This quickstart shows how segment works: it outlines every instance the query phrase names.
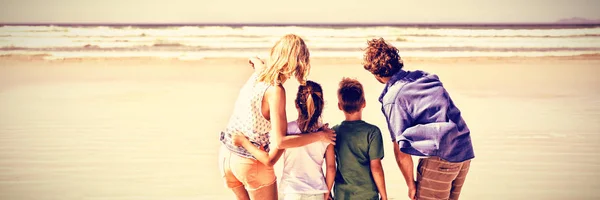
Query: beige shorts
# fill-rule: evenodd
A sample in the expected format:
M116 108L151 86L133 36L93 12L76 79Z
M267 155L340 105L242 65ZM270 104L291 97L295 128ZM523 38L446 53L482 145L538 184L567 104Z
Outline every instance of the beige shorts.
M267 166L254 159L247 158L239 156L229 151L226 147L222 146L219 154L219 169L227 187L232 188L243 186L248 190L256 190L266 186L270 186L276 182L276 178L273 167Z

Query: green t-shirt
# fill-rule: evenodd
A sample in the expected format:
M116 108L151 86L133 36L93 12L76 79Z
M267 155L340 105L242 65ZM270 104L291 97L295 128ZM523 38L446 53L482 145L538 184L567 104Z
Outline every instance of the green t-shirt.
M361 120L356 121L344 121L340 124L333 127L336 133L336 141L335 150L337 165L337 171L335 179L334 192L335 199L358 199L362 200L369 199L379 199L379 195L378 190L372 176L370 168L370 161L376 159L382 159L384 156L384 152L381 131L377 126L368 123Z

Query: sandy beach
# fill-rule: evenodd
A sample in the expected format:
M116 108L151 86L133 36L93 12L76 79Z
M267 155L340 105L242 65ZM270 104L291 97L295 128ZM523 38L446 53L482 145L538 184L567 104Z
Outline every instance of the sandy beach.
M84 200L197 199L232 199L232 194L224 186L217 167L218 138L220 130L225 127L239 89L252 71L246 59L208 59L193 61L142 58L120 59L73 59L48 61L32 57L0 56L0 200L53 200L80 199ZM461 195L462 199L600 199L600 193L600 96L600 55L571 57L501 58L406 58L407 70L419 69L439 75L470 128L476 155ZM364 84L367 98L364 120L379 126L384 134L385 156L383 160L389 199L407 199L407 190L394 158L386 125L377 99L383 87L361 65L360 59L340 58L313 58L310 79L322 84L326 101L324 121L333 125L342 121L343 115L338 109L335 93L341 77L355 77ZM290 80L286 83L288 120L297 118L293 105L297 84Z

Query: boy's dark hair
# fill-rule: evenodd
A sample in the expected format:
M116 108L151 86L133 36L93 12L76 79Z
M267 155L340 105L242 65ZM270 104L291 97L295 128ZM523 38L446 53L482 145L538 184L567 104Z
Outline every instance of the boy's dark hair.
M316 131L319 127L319 119L322 113L324 107L324 103L323 92L321 87L318 83L308 80L305 85L299 85L298 92L295 101L296 106L298 107L300 111L298 121L298 125L302 133L306 133Z
M383 38L373 39L367 42L369 46L366 48L363 63L365 69L371 72L371 73L380 77L390 77L402 69L403 65L401 58L398 53L398 49L390 44L386 43Z
M360 110L365 102L364 92L362 84L358 81L354 79L348 78L343 78L339 85L338 94L338 98L341 105L343 111L349 114L355 113Z

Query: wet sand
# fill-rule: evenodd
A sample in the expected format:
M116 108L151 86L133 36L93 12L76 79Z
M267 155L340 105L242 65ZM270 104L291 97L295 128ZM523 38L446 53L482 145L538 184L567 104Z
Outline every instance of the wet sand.
M108 59L78 59L47 61L29 57L1 57L0 62L0 199L98 199L115 200L160 199L231 199L231 194L224 186L217 167L218 135L227 122L240 87L252 71L245 59L207 59L199 61L183 61L134 58L118 60ZM600 56L584 56L580 57L513 58L482 58L406 59L406 70L419 69L438 74L471 129L476 156L460 199L599 199L600 182L600 80ZM377 99L383 86L374 80L362 67L359 59L312 59L313 69L309 78L322 84L326 101L323 121L335 124L343 120L343 114L337 109L336 88L342 77L355 77L364 84L367 98L364 120L379 126L384 133L386 157L383 162L388 192L391 199L406 199L406 186L394 159L386 125ZM288 121L297 118L293 105L297 84L286 82Z

